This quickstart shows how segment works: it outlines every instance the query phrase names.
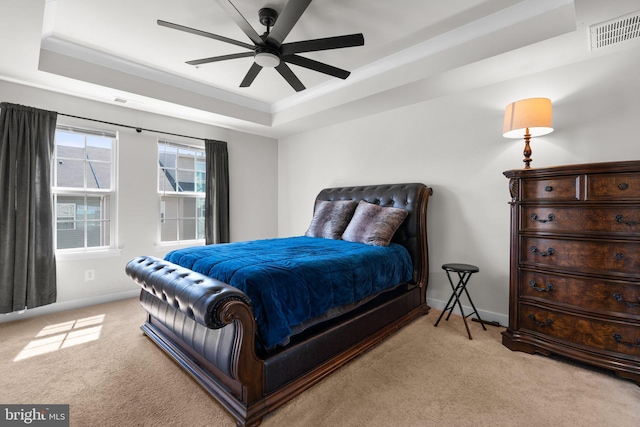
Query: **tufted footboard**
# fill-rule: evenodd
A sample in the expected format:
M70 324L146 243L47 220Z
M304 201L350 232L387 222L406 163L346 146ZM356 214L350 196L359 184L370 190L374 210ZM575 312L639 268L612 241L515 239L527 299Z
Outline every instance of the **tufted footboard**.
M245 294L236 288L222 282L163 260L147 256L141 256L130 261L126 267L126 273L147 292L176 310L202 325L214 329L221 328L228 323L221 319L220 310L224 303L233 300L241 301L250 306L250 300Z
M140 297L141 304L148 314L146 322L141 329L182 366L193 375L233 414L243 419L251 419L251 414L244 408L263 395L263 362L256 357L254 338L255 324L249 298L240 290L222 282L154 257L144 256L131 260L126 267L126 273L143 288Z

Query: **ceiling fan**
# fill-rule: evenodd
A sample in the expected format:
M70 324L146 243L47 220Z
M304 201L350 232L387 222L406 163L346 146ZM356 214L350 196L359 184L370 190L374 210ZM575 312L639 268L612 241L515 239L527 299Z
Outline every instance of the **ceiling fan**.
M287 43L283 42L312 0L289 0L280 14L272 8L263 8L259 10L259 19L261 24L266 26L266 32L260 36L229 0L216 0L225 11L249 38L253 45L222 36L161 20L156 21L158 25L210 38L242 47L250 51L187 61L191 65L197 65L239 58L254 57L254 62L239 87L249 87L263 67L275 68L290 85L297 91L301 91L306 88L286 63L293 64L342 79L346 79L351 72L330 65L297 55L299 53L351 47L364 45L364 38L361 33Z

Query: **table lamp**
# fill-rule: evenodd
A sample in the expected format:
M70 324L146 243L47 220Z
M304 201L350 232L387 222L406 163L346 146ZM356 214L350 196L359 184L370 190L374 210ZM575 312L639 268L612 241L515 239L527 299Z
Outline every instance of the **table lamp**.
M549 133L553 131L552 124L552 107L550 99L544 98L528 98L511 103L506 107L504 118L503 136L507 138L524 138L525 143L524 156L525 169L530 169L531 155L530 141L531 137L541 136Z

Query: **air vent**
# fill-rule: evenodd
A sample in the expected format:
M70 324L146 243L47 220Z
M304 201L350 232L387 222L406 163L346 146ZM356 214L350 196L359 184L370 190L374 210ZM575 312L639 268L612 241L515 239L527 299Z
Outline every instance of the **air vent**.
M143 105L144 103L141 101L132 100L117 96L113 100L114 102L122 104L126 104L129 106L138 107Z
M590 44L591 50L593 50L620 43L628 40L640 38L640 10L630 14L597 24L593 25L589 27L590 33Z

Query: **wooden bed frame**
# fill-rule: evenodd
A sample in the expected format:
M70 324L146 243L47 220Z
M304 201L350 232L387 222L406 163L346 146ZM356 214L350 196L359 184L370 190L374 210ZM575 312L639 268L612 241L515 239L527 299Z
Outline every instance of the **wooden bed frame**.
M241 291L229 285L160 259L143 256L130 261L125 270L142 288L139 301L147 312L147 320L140 329L192 376L236 418L238 426L258 426L265 416L416 318L427 313L426 294L429 273L427 235L427 206L432 189L422 184L413 183L324 189L318 195L316 200L363 200L383 206L400 207L410 212L392 240L404 245L411 255L414 267L412 280L339 317L316 325L293 337L288 345L267 353L255 345L256 326L249 298Z

